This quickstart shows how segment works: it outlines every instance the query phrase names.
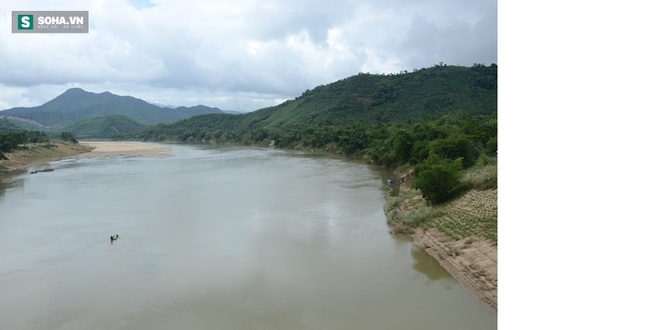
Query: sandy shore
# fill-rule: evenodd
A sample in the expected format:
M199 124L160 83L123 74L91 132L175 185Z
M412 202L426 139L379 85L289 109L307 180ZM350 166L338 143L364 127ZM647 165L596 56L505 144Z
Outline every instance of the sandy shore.
M91 157L121 155L150 156L166 156L172 149L165 146L139 142L129 142L123 141L119 142L111 141L88 141L77 144L60 142L52 143L26 144L23 148L6 154L7 160L0 160L0 172L8 173L28 168L29 167L42 165L59 159L76 156L81 157Z
M171 151L171 148L164 146L140 142L116 141L81 141L80 144L94 149L84 156L118 155L128 155L151 156L164 156Z
M23 149L19 149L4 155L9 159L5 160L0 160L0 172L11 172L24 169L33 166L38 166L56 160L90 152L92 148L88 146L78 144L59 142L54 143L47 143L29 144L23 145Z
M497 311L497 246L486 238L475 235L458 240L452 238L430 225L428 228L416 228L407 232L413 239L413 244L425 250L431 256L458 281L466 286L481 300ZM478 191L474 190L455 200L441 207L450 216L460 213L466 213L472 216L481 216L484 212L489 216L497 215L497 190ZM411 178L403 175L404 179L399 188L400 206L397 207L397 212L405 213L412 212L423 199L421 192L411 187ZM391 228L395 231L400 231L402 228Z

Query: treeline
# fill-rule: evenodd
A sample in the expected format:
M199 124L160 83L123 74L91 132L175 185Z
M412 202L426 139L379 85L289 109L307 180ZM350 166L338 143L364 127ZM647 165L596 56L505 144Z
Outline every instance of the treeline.
M414 183L430 202L439 203L454 197L469 187L461 180L463 171L476 165L496 162L497 140L497 65L476 64L470 67L440 65L395 75L358 74L327 85L321 85L279 105L240 115L218 114L197 116L171 124L157 125L119 138L156 141L174 141L188 143L226 143L246 145L273 146L290 149L313 149L339 153L359 158L371 163L391 167L407 164L415 166L416 178ZM495 187L496 179L481 184L482 188Z
M19 130L21 131L0 132L0 159L6 159L3 153L8 153L18 148L21 144L32 143L38 143L47 142L50 140L46 133L39 131L29 131Z
M21 148L21 145L31 143L48 143L52 142L52 138L57 138L63 141L75 143L78 143L75 135L69 132L62 132L54 137L49 135L42 131L36 131L16 130L18 131L0 132L0 160L8 159L4 154Z
M338 153L359 158L371 163L392 168L400 165L409 164L415 166L416 175L415 186L421 190L428 201L438 203L451 199L468 187L460 182L461 172L480 163L492 163L496 161L497 151L497 114L482 115L462 114L445 114L428 121L376 123L360 122L348 125L297 125L280 128L256 127L252 129L232 130L226 121L202 127L195 126L195 120L182 121L175 125L161 125L132 136L143 140L172 141L191 143L223 143L266 146L271 145L287 149L311 149ZM484 188L494 188L497 184L495 180ZM210 115L209 119L219 118Z
M287 148L321 149L358 157L371 163L386 166L391 168L402 165L411 165L415 167L415 177L413 186L420 189L424 197L430 202L436 204L450 200L470 188L484 189L497 187L497 176L475 185L464 183L461 179L466 169L497 163L497 119L496 114L477 116L466 114L439 115L435 120L414 122L370 124L362 123L344 126L309 127L290 130L272 131L261 129L245 134L241 137L242 143L251 141L257 143L265 137L272 140L276 146Z

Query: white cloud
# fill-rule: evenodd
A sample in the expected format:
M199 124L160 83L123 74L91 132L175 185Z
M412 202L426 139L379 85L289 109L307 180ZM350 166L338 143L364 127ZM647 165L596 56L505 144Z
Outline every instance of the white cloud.
M126 93L152 102L177 105L204 104L229 109L252 110L298 96L305 90L362 72L385 73L424 67L441 62L466 65L497 62L497 5L495 0L415 0L351 1L257 0L223 1L128 0L62 1L55 3L43 0L30 1L8 0L0 3L0 26L6 27L0 34L0 86L9 92L3 93L0 108L39 105L73 85L92 91L100 87L117 94ZM39 35L11 34L11 10L89 10L91 26L89 34L45 34Z

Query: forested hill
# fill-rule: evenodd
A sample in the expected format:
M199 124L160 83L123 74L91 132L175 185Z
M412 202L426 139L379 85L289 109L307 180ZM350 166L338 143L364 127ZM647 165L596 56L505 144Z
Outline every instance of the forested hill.
M5 119L0 117L0 132L4 132L20 130L20 128L12 123Z
M436 118L442 114L466 114L474 116L491 115L497 113L497 64L487 65L477 64L472 67L437 65L433 67L397 74L384 75L360 74L306 91L298 97L273 107L266 108L242 115L217 114L197 116L168 125L160 125L146 129L130 138L150 140L169 140L197 142L214 140L221 141L245 140L241 136L250 135L249 141L255 140L254 135L267 137L272 131L287 131L312 127L342 126L356 124L372 124L398 122L411 122Z
M419 70L414 72L389 75L360 74L304 92L300 97L270 109L268 118L264 120L267 126L276 126L297 123L332 124L349 124L357 121L370 122L414 121L435 117L439 114L446 114L459 112L474 114L486 114L495 112L497 108L497 69L495 65L488 67L479 64L471 68L454 66L437 66Z
M130 96L120 96L108 92L98 93L88 92L79 88L71 88L45 104L35 107L21 107L0 111L0 115L19 124L26 129L32 129L47 130L60 128L85 119L113 115L122 115L143 124L169 123L197 115L211 113L222 113L220 109L203 106L170 108L162 108Z
M69 132L79 139L110 139L117 135L134 133L147 126L142 124L141 124L125 116L117 115L110 115L112 116L107 116L85 119L72 125L70 125L62 129L63 132Z

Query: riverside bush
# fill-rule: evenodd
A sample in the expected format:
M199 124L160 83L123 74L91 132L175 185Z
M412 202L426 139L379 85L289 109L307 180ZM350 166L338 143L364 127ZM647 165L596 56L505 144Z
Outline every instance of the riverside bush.
M449 200L457 196L466 189L467 185L461 182L462 158L456 159L454 162L431 155L427 160L415 167L416 178L413 183L413 187L420 190L424 198L432 204L438 204Z

